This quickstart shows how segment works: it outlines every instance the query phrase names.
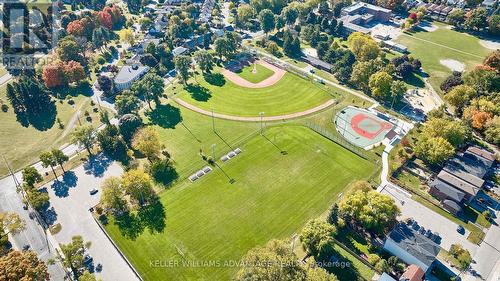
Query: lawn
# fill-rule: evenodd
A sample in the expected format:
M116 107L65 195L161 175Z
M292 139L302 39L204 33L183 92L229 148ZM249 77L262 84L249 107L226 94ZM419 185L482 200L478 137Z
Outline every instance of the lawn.
M119 227L112 222L106 226L108 232L145 280L230 280L239 268L232 266L225 266L225 262L237 261L249 250L274 238L288 238L299 231L307 220L318 217L327 210L348 184L354 180L367 178L374 171L375 165L358 157L350 152L304 127L287 125L267 128L264 136L256 135L238 146L244 151L239 155L225 163L219 163L224 173L219 168L195 183L183 181L160 194L166 215L166 225L161 233L153 234L148 231L142 231L134 240L124 237ZM203 263L212 261L212 265L197 267L183 266L182 261ZM164 267L153 267L149 264L151 260L163 261ZM232 178L236 181L230 185L228 177ZM222 266L214 266L214 262ZM210 131L210 127L204 129Z
M337 89L313 83L290 73L286 73L282 79L272 86L264 88L252 89L238 86L227 80L222 80L223 84L221 87L221 81L211 82L218 85L209 84L201 75L196 77L197 82L193 81L190 85L181 90L178 97L187 102L203 109L231 115L244 116L259 116L259 112L264 112L266 116L273 116L303 111L320 105L332 98L331 92L339 90Z
M446 77L451 74L452 70L440 63L440 60L449 59L456 60L464 64L466 70L470 70L475 66L481 63L484 57L492 51L483 47L479 42L478 38L468 34L455 31L450 29L449 26L441 23L434 22L432 23L438 27L437 31L429 32L421 30L411 33L404 33L398 37L396 41L408 47L411 55L421 60L423 70L430 76L429 81L436 91L440 91L439 86Z
M238 72L237 73L239 76L252 83L258 83L270 77L275 73L271 70L259 64L253 64L248 66L247 66L242 69ZM256 71L255 73L253 72L254 68L255 66Z
M57 116L49 123L49 128L37 129L31 125L24 127L16 120L16 116L6 97L5 92L5 85L0 88L0 99L9 106L8 112L0 112L0 150L0 154L4 156L14 171L37 161L39 155L42 151L54 148L58 148L69 142L71 130L67 129L71 119L76 115L77 108L81 110L81 121L86 123L84 113L87 109L90 112L94 123L99 122L98 113L93 113L90 104L90 99L82 94L71 98L75 101L74 106L69 105L66 99L62 102L56 101ZM2 160L0 167L0 175L5 176L9 172ZM61 122L65 125L63 129L59 128L55 118L60 118ZM75 117L72 123L77 124Z

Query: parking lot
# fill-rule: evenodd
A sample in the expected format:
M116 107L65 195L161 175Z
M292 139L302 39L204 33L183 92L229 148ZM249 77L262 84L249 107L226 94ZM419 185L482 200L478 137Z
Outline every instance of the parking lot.
M471 255L474 255L478 247L478 246L468 241L467 238L470 232L466 229L462 234L457 232L457 224L413 200L406 191L402 190L401 188L389 183L382 191L381 193L386 194L394 198L396 203L401 210L401 214L400 219L412 218L417 222L420 227L424 227L426 230L429 229L434 233L438 233L441 238L440 247L446 250L449 250L452 244L459 244L470 251Z
M92 244L88 252L93 259L93 267L102 266L102 271L96 273L97 277L106 280L138 280L138 279L95 221L89 211L90 208L97 204L102 193L100 187L103 181L108 177L121 175L123 171L121 167L116 163L104 157L100 157L89 163L87 163L71 171L67 171L64 177L60 176L58 182L52 182L46 185L50 197L51 207L51 214L48 215L49 220L54 224L60 223L62 227L60 232L54 235L55 239L60 243L69 243L74 235L81 235L85 241L90 241ZM96 189L97 193L93 195L89 194L92 189Z

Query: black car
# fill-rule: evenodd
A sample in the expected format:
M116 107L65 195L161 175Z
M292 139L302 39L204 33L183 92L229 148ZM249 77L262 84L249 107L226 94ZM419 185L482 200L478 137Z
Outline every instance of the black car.
M98 190L94 188L95 189L90 190L89 194L90 192L90 195L95 195L98 191Z

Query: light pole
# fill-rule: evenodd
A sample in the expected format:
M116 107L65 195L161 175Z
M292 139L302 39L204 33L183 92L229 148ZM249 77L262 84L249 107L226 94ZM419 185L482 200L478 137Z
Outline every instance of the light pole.
M82 126L82 124L80 118L80 110L77 111L77 115L78 121L80 126Z
M212 160L215 161L215 150L216 144L212 144L211 146L212 150Z
M263 117L265 113L263 112L259 112L260 120L260 134L263 135Z
M213 132L215 132L215 123L214 114L214 110L212 107L211 114L212 118L212 122Z

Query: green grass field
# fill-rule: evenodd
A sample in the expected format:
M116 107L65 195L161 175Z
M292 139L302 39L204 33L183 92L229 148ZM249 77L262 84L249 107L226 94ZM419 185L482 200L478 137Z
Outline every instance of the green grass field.
M237 73L239 76L252 83L258 83L268 78L274 74L274 71L271 70L259 64L253 64L248 66L247 66L242 69L238 72ZM256 73L252 72L255 66L256 72Z
M55 104L57 109L57 116L66 127L61 130L56 122L49 128L45 130L38 130L31 125L28 127L24 127L16 120L16 116L5 95L5 85L0 88L0 99L9 106L8 112L0 112L0 154L4 156L14 170L16 170L33 163L37 161L40 153L45 150L53 148L57 148L69 142L71 130L65 130L72 117L76 114L77 109L81 108L81 121L87 123L83 114L87 109L93 118L93 122L99 122L98 114L91 111L90 98L80 95L72 98L75 102L74 108L65 101L61 104L58 100ZM7 175L8 170L3 161L0 165L0 175Z
M197 76L196 81L201 86L189 86L182 90L178 97L187 102L203 109L231 115L244 116L259 116L259 112L265 112L265 116L273 116L298 112L312 108L321 104L333 97L324 89L328 89L332 92L337 89L317 85L290 73L286 73L282 79L272 86L264 88L252 89L238 86L229 81L225 80L225 84L221 86L212 85L205 81L202 76ZM193 85L197 85L193 79Z
M411 55L421 60L423 70L430 75L429 81L436 91L440 91L439 86L444 79L453 71L441 64L439 60L450 59L456 60L466 65L464 69L469 70L481 63L484 57L492 51L483 47L479 42L478 38L468 34L459 32L449 29L449 26L441 23L434 22L432 23L438 27L437 31L429 32L422 30L410 34L404 33L398 37L396 41L408 47Z
M166 213L166 228L157 235L144 230L134 241L123 236L117 225L112 222L106 226L108 232L145 280L230 280L238 269L234 267L190 267L182 266L182 261L216 261L220 262L238 260L249 250L258 245L263 245L272 238L288 238L294 233L298 232L308 219L317 217L327 210L350 181L369 177L374 170L375 165L356 156L343 148L302 126L279 126L266 129L265 136L256 135L240 145L243 152L235 158L220 165L226 174L217 169L194 184L184 181L161 193L160 197ZM178 261L181 265L164 268L150 267L150 260L160 260L165 262ZM236 183L230 184L226 175L234 179ZM280 151L286 151L288 155L283 155Z

